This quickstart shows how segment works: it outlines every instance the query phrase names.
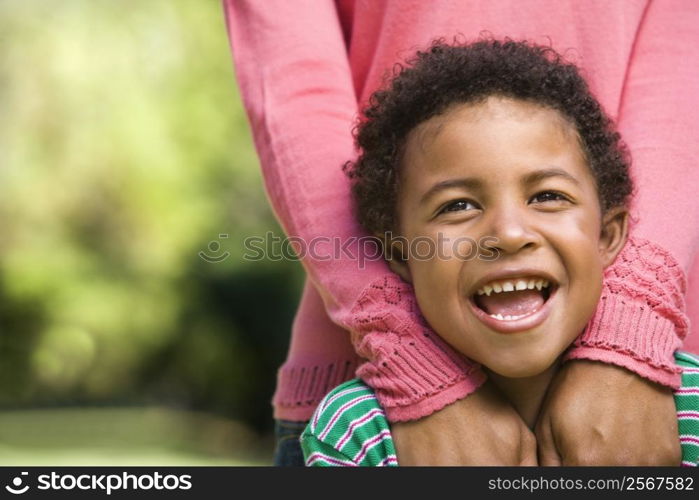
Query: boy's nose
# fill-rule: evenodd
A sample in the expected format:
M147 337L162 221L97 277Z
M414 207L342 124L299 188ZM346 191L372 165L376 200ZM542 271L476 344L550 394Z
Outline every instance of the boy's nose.
M486 236L492 237L486 247L507 254L514 254L526 248L533 248L537 246L540 237L532 227L526 216L526 208L522 207L508 206L502 206L492 210L489 219L490 223L487 226Z

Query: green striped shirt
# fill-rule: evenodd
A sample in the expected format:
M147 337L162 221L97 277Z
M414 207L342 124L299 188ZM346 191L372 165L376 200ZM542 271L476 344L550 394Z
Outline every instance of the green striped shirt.
M372 390L359 379L354 379L340 385L329 393L320 403L300 439L307 466L398 466L397 459L388 421ZM699 356L679 351L675 353L676 364L683 369L681 386L674 394L677 411L683 466L697 466L699 462Z

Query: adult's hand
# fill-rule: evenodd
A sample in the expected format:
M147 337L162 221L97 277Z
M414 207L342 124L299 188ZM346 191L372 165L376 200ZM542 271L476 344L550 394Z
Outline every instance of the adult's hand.
M426 417L415 421L395 423L390 425L398 457L398 461L401 466L513 465L537 465L535 437L517 413L490 382L486 383L474 393Z
M539 464L544 466L559 465L631 465L676 466L680 464L681 459L676 410L671 390L653 383L617 366L584 360L566 362L556 375L550 386L536 426Z

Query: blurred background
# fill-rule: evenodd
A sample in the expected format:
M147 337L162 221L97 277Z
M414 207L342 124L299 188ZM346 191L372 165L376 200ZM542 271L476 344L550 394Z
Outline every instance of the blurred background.
M303 277L301 266L289 260L250 262L243 259L243 238L281 232L268 205L248 127L237 90L221 6L217 0L0 0L0 465L184 465L271 464L273 443L270 401L277 369L283 360Z

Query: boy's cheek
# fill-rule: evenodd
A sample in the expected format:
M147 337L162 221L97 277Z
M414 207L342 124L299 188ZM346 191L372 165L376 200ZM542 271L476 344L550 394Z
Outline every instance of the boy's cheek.
M441 260L448 261L453 260L459 263L469 262L478 258L479 252L479 245L478 241L471 237L458 234L454 235L439 233L437 238L436 253L435 257Z
M463 285L459 282L460 267L449 261L440 261L439 264L434 262L423 262L411 269L415 294L421 313L437 332L444 338L448 330L461 320L463 313L464 301L468 299L462 289Z
M413 260L411 267L411 273L416 294L421 294L433 296L438 296L441 301L446 302L458 295L459 291L459 279L461 272L461 267L457 259L447 259L435 258L428 261L422 261L418 259Z

